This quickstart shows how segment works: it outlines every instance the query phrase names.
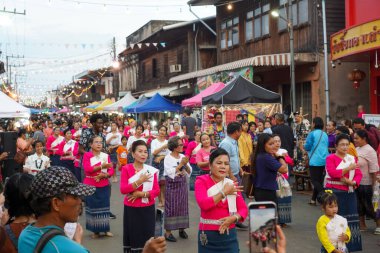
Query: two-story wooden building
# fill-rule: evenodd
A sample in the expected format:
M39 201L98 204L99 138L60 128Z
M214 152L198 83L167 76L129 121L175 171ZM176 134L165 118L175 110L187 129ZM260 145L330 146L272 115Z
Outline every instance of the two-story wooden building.
M157 92L164 96L172 98L178 101L185 95L191 95L194 91L187 81L179 85L175 84L169 86L169 79L175 76L201 69L212 67L216 64L216 37L198 20L193 21L179 22L163 26L149 35L140 36L140 41L138 34L143 34L144 26L127 38L127 49L120 53L119 57L122 63L121 69L119 73L121 91L132 91L133 95L138 96L142 94L148 97L152 96ZM202 20L210 26L215 30L215 17L209 17Z
M309 119L313 116L325 116L325 97L323 41L321 1L309 0L293 0L292 5L293 19L290 23L288 17L289 11L288 0L244 0L240 1L220 0L190 0L189 6L216 5L216 15L217 65L211 68L192 72L171 78L169 83L178 84L189 82L197 86L201 89L216 81L225 81L231 74L240 74L246 77L268 89L282 94L284 107L290 104L290 42L288 25L292 24L294 31L295 70L296 88L296 98L297 108L302 107L304 112L308 114ZM326 1L327 23L327 36L343 28L345 19L345 9L344 0ZM331 110L335 110L350 99L352 103L352 97L357 96L353 90L346 93L347 98L341 102L334 99L335 95L340 97L339 91L343 77L339 74L331 73L330 78L330 84L337 93L330 93ZM282 18L275 17L270 13L275 10L279 13ZM353 68L349 64L343 68ZM349 117L348 113L340 117Z

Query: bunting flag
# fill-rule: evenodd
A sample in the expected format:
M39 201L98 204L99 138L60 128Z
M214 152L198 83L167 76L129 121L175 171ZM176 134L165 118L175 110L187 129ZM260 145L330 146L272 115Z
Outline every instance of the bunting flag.
M153 43L152 42L153 46L157 47L158 43Z
M160 45L165 48L166 47L166 43L165 42L161 42Z
M131 43L130 46L131 49L134 49L135 44Z
M150 43L145 43L145 46L149 47L150 45Z
M142 43L139 43L137 44L139 48L140 50L142 46Z
M130 49L135 49L133 48L137 45L140 50L143 46L148 47L153 46L157 48L158 44L159 45L164 48L165 48L167 44L166 42L162 42L158 43L159 42L156 42L152 43L130 43L129 45Z

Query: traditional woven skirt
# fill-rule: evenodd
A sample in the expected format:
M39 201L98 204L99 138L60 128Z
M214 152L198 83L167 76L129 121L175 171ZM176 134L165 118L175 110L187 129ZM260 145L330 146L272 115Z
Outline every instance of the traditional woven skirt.
M342 216L347 219L349 227L351 231L351 239L347 246L349 252L362 251L362 242L360 230L359 225L359 219L358 214L357 201L355 192L350 193L346 191L336 190L337 189L332 189L334 193L338 199L338 214Z
M198 253L238 253L239 251L239 246L237 238L237 233L235 228L229 230L229 234L220 234L219 231L204 231L207 237L207 243L206 245L202 245L200 239L199 239L202 232L200 230L198 233Z
M134 252L141 252L147 240L155 235L155 204L147 207L134 207L124 206L123 231L123 244L124 252Z
M291 223L292 219L291 206L292 198L290 195L289 197L277 198L278 219L278 223L281 224Z
M60 166L62 166L70 170L75 176L80 183L81 181L81 169L74 166L74 161L72 160L60 160Z
M110 189L109 185L102 187L97 187L95 192L93 195L86 197L85 202L86 200L86 205L85 209L86 215L86 229L94 233L105 232L110 232L110 224L109 220L110 216Z
M60 156L58 155L50 155L51 166L59 166L60 164Z
M184 229L189 227L189 221L188 198L188 191L187 180L185 176L176 176L173 181L170 177L166 177L165 207L165 217L164 228L167 230L173 230Z

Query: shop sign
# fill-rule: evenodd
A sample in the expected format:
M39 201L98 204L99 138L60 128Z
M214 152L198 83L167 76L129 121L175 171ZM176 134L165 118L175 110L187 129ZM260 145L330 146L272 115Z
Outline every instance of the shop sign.
M380 124L380 114L363 114L363 118L366 124L371 124L376 126L377 128Z
M330 41L331 39L331 59L336 60L346 56L368 51L378 48L380 48L380 20L376 20L370 22L353 27L349 29L345 29L339 32L332 35Z
M245 67L237 70L231 71L225 71L211 75L200 77L197 78L197 83L195 93L197 94L205 89L211 85L211 84L219 82L227 83L234 77L240 75L249 80L252 82L253 78L253 68L254 67L250 66L249 67Z

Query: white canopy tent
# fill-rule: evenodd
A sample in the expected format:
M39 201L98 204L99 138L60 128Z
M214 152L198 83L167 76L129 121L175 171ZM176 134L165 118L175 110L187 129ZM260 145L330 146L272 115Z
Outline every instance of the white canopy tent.
M29 108L23 106L2 92L0 90L0 118L16 118L29 117L31 112Z
M118 101L114 103L104 107L103 110L104 111L118 111L123 108L130 105L137 100L131 95L131 92L128 92L123 98Z

